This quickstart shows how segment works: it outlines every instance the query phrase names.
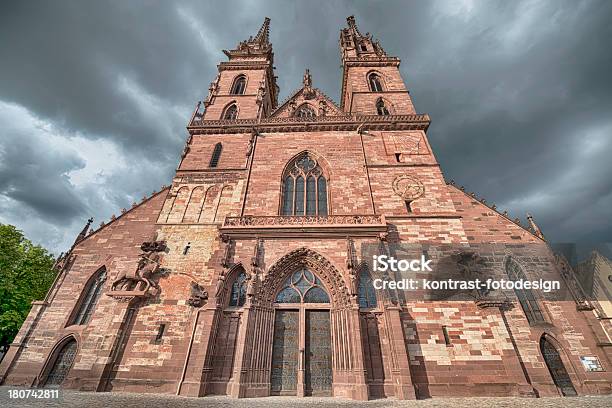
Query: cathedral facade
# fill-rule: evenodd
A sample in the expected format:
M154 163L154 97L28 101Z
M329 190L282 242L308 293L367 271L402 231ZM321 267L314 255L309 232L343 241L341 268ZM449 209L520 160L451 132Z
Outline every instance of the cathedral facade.
M602 318L577 284L567 263L553 254L532 217L526 226L444 179L426 135L431 118L417 113L399 70L400 58L388 55L379 42L360 31L351 16L339 34L343 71L339 104L315 87L307 69L300 87L283 102L279 103L268 18L256 35L227 51L205 101L198 103L187 126L189 136L172 183L94 230L88 223L69 252L57 262L58 277L45 299L35 304L0 367L2 384L102 391L143 391L191 396L218 395L258 397L273 395L336 396L360 400L389 397L408 399L447 396L548 396L611 393L611 321ZM506 291L495 296L480 293L468 299L412 297L404 291L373 288L376 277L369 251L393 255L404 244L459 273L473 273L474 266L510 280L547 278L561 282L568 299L552 301L531 290Z

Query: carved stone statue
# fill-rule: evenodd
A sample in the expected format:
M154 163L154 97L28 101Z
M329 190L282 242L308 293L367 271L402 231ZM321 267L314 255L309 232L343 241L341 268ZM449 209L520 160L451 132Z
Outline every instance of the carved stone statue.
M204 305L208 299L208 294L201 285L200 285L192 281L191 289L191 293L190 297L187 302L190 306L195 307L200 307Z
M140 246L144 253L141 253L137 268L133 271L122 271L112 285L111 291L140 291L148 294L150 287L158 288L158 285L151 278L160 269L161 257L159 253L165 251L167 248L165 241L153 241L149 242L145 242Z

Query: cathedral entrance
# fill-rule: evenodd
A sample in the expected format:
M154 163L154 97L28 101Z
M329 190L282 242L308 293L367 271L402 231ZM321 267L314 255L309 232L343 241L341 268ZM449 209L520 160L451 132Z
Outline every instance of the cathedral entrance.
M331 344L330 303L329 297L319 278L308 269L304 268L293 273L285 282L276 297L271 377L271 391L272 395L323 396L331 396L332 384L332 349Z
M565 396L576 396L577 394L557 349L546 337L542 336L540 340L540 348L546 364L555 384L561 393Z

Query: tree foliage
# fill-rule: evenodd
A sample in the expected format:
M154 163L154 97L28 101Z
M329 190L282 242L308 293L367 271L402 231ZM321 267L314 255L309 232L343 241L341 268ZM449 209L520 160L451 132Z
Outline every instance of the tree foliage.
M33 300L43 300L57 273L53 270L54 258L45 248L34 244L24 237L23 233L13 226L0 224L0 348L10 344L20 328L28 314Z

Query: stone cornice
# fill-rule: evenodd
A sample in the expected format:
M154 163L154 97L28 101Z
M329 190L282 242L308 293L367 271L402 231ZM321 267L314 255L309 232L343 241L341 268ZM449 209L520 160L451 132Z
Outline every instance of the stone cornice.
M359 129L366 130L421 130L426 131L430 123L430 117L426 114L411 114L409 115L390 115L386 116L372 115L322 116L313 118L283 117L256 119L219 120L193 120L187 128L190 134L214 134L245 133L250 132L255 128L260 132L266 132L270 133L279 132L331 131L351 131Z

